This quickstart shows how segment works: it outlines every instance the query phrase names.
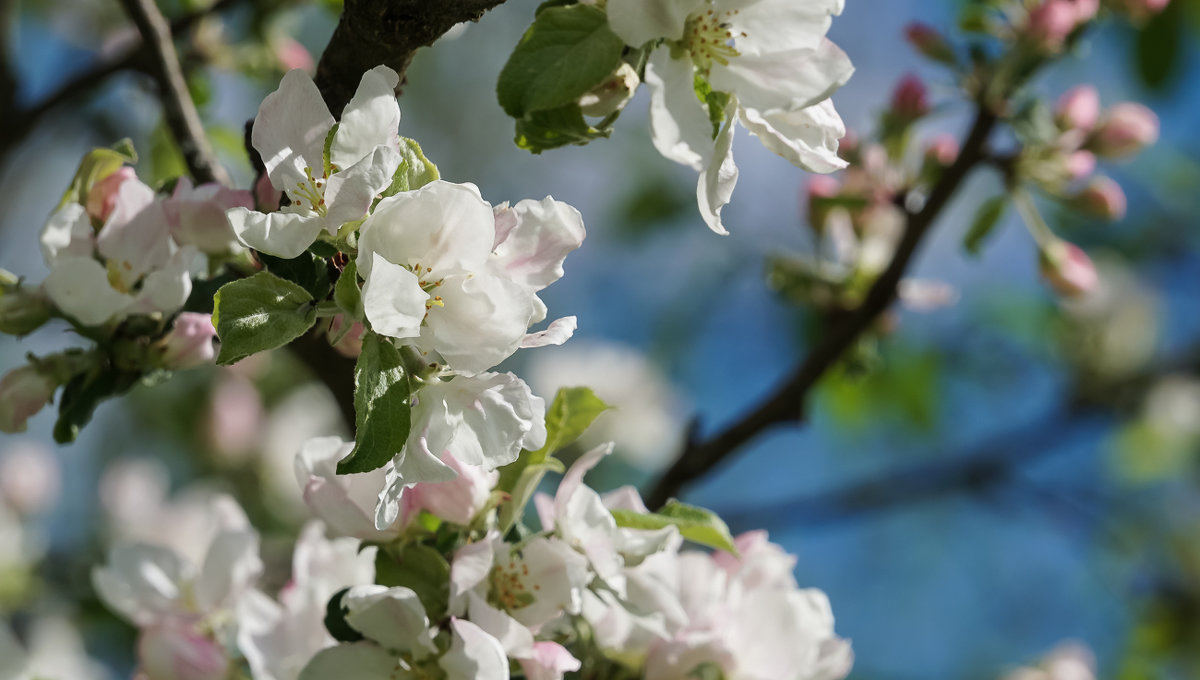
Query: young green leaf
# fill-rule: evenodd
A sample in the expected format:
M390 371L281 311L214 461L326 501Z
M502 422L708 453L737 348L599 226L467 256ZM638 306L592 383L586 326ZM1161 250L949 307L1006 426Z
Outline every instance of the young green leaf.
M411 413L410 389L400 352L386 339L374 333L366 333L363 340L363 348L355 367L355 384L356 442L351 454L339 462L337 468L337 474L366 472L380 468L402 449L409 434Z
M583 145L595 139L606 138L611 135L611 128L606 126L596 127L587 122L578 104L573 103L558 108L533 112L516 121L515 144L537 155L543 151L568 145Z
M214 298L215 309L213 318L221 343L217 364L228 365L256 353L284 346L309 330L315 324L317 312L313 298L304 288L266 272L261 272L248 278L229 283L219 289Z
M604 11L590 5L576 4L543 9L521 39L500 74L497 90L500 105L513 118L520 119L530 112L557 108L573 103L608 77L618 67L624 46L623 41L611 31Z
M657 513L644 514L628 510L613 510L612 513L619 527L649 530L655 530L671 525L676 526L684 538L702 545L727 551L736 555L737 549L727 525L714 513L706 509L671 500Z
M964 239L964 247L971 255L978 255L983 243L995 228L1005 213L1009 200L1008 195L1000 195L987 200L978 209L971 225Z
M342 311L353 320L361 320L364 314L362 303L361 290L359 286L356 263L351 259L344 268L334 288L333 297L335 302Z

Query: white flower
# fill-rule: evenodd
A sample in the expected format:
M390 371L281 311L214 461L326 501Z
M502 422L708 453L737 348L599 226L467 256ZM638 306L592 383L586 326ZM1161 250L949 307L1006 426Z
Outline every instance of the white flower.
M295 460L295 473L306 503L313 514L328 524L337 534L373 541L386 542L399 536L400 526L394 526L395 517L378 528L374 520L376 499L385 484L390 465L370 472L340 475L336 474L336 464L353 450L354 442L345 442L337 437L321 437L306 441Z
M439 660L439 664L446 673L447 680L508 680L510 676L508 660L500 642L470 621L455 618L451 620L452 637L450 650Z
M645 80L651 90L651 133L656 148L667 158L701 171L697 194L702 216L713 231L727 233L721 222L721 213L739 176L730 151L737 121L763 140L764 146L800 167L817 172L830 172L846 165L836 156L837 142L846 130L827 98L850 77L853 69L844 53L824 37L833 16L841 12L844 0L610 0L607 4L609 25L628 44L635 47L661 39L646 63ZM705 88L725 96L710 97Z
M325 164L325 142L335 122L311 78L301 70L291 70L283 77L279 89L265 98L255 119L251 143L261 155L273 186L287 195L292 203L278 212L262 213L238 206L225 213L234 232L243 244L256 250L288 259L299 256L315 241L323 229L334 235L343 224L363 219L377 195L389 186L401 161L397 129L401 114L394 95L398 74L383 65L365 73L354 96L345 108L329 147L329 168Z

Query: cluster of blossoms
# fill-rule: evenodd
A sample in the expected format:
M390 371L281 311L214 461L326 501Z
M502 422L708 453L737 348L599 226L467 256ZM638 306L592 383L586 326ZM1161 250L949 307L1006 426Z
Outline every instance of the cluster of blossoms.
M720 212L729 201L739 174L732 155L732 141L738 123L760 138L765 147L800 168L824 174L846 167L837 154L838 142L846 130L829 97L850 78L854 70L847 56L825 36L833 16L842 13L844 0L824 0L800 3L783 0L728 1L724 0L610 0L605 4L610 27L629 47L650 49L643 77L651 92L651 132L654 145L664 157L700 171L697 193L701 215L712 230L725 234Z

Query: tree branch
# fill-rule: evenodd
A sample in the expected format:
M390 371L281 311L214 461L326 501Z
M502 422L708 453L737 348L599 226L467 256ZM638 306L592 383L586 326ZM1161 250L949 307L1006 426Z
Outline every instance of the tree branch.
M835 324L817 344L784 384L741 419L708 440L700 441L690 438L680 455L649 494L647 502L650 507L659 507L676 494L687 484L720 464L740 447L774 426L803 419L804 400L809 392L826 372L869 330L896 298L898 287L918 247L933 223L972 169L983 160L986 143L997 122L996 116L981 104L957 159L934 186L924 206L918 212L908 212L905 232L889 265L872 286L862 304Z
M399 74L403 84L406 70L418 49L432 44L456 24L466 21L476 21L488 10L503 3L503 0L345 0L343 13L331 39L319 62L315 80L331 111L340 112L351 99L363 73L381 64L388 66Z
M174 44L170 25L153 0L120 0L127 13L136 25L150 51L152 59L152 73L158 85L165 119L179 146L190 173L198 183L218 182L227 186L232 184L228 174L218 161L205 133L198 111L188 89L186 80Z

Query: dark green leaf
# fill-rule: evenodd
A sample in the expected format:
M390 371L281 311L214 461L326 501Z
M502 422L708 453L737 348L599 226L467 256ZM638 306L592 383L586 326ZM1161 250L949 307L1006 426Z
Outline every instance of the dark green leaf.
M440 620L447 613L449 596L450 567L445 558L434 548L420 544L409 544L396 558L381 548L376 558L376 583L391 587L408 587L416 593L431 621Z
M324 299L329 293L331 288L330 277L326 261L307 251L290 260L262 253L257 254L259 258L270 273L301 286L316 300Z
M356 263L352 259L344 268L334 288L333 298L338 307L353 320L361 319L364 313L362 305L361 290L359 286Z
M72 443L77 437L79 432L91 419L97 406L106 399L125 393L137 383L140 377L137 373L118 372L111 369L97 368L95 370L77 375L64 386L59 403L59 416L53 429L53 435L56 442L60 444Z
M226 284L216 293L213 319L222 345L216 362L225 366L256 353L284 346L310 329L316 321L316 308L313 298L304 288L266 272L261 272L251 277Z
M1182 38L1183 18L1181 14L1182 2L1174 2L1148 22L1138 34L1136 44L1137 69L1142 82L1152 89L1161 90L1178 74L1183 59L1182 48Z
M586 121L578 104L570 104L560 108L534 112L516 121L516 134L515 141L518 147L532 152L536 154L546 150L573 144L582 145L599 138L608 138L611 134L611 128L607 127L597 128Z
M978 255L982 244L995 228L1005 213L1009 202L1008 195L1001 195L989 199L979 206L971 226L964 238L964 247L971 255Z
M516 47L500 74L497 90L500 105L513 118L519 119L532 112L558 108L573 103L612 74L619 63L625 43L609 29L605 12L593 6L578 4L568 6L544 8L537 16Z
M411 413L410 390L400 353L391 342L375 333L366 333L363 340L363 348L355 367L356 444L351 454L337 464L338 474L366 472L380 468L402 449L409 434Z
M364 639L360 633L348 624L345 618L349 610L342 606L341 600L350 588L344 588L332 596L327 604L326 614L324 620L325 628L336 641L349 643L356 642Z

